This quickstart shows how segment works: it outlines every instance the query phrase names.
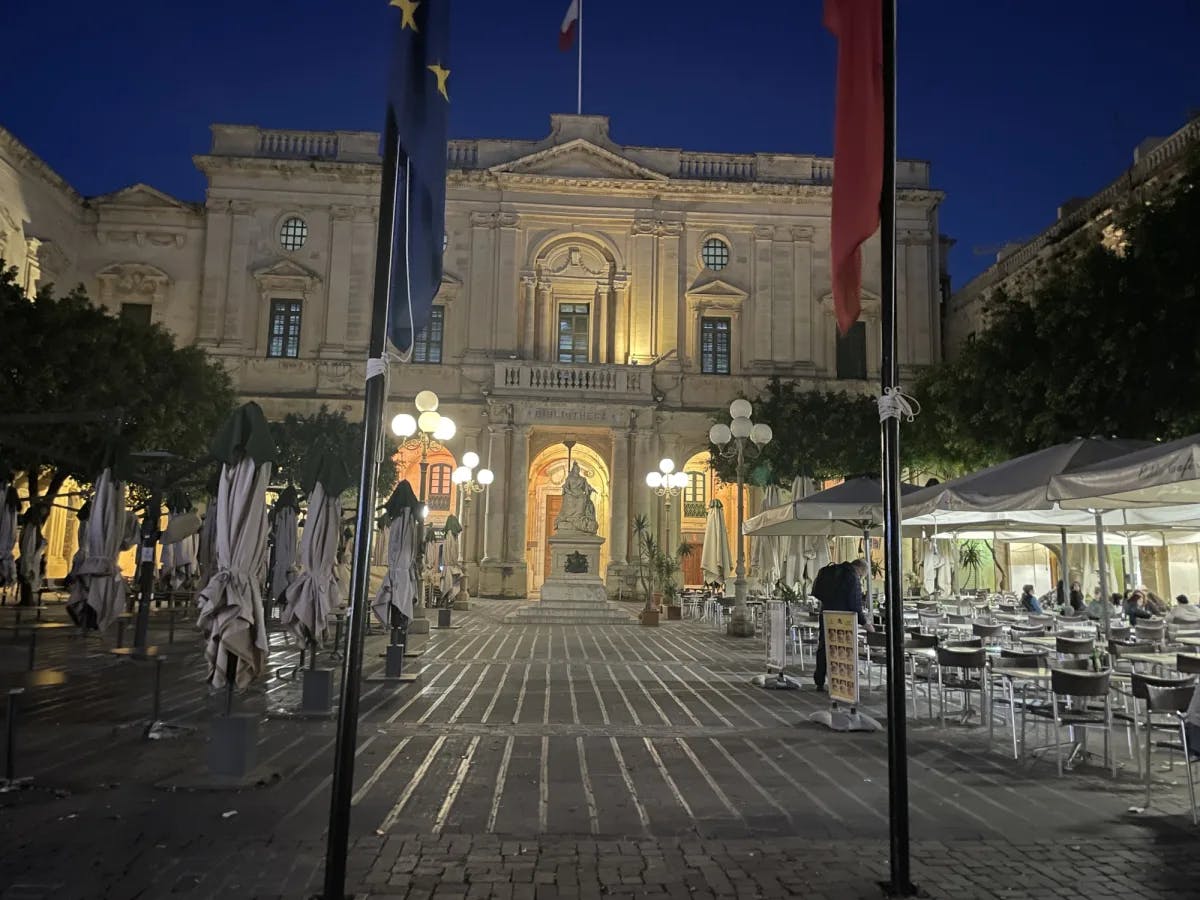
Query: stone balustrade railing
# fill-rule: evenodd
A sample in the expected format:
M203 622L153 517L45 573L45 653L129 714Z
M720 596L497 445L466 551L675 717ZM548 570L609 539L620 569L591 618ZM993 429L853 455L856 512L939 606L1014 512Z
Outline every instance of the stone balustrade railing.
M263 130L260 135L258 151L259 155L273 158L328 159L336 159L338 154L338 139L335 133L299 131Z
M645 367L597 364L566 364L523 361L509 361L495 364L494 389L495 394L527 394L546 398L585 399L620 398L627 399L649 399L651 392L651 370Z

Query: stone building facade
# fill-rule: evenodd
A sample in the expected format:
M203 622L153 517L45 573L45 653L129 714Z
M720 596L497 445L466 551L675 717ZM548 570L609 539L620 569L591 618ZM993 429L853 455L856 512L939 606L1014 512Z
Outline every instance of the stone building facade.
M731 493L707 471L707 434L713 415L740 394L753 397L774 374L820 389L876 390L880 348L877 238L864 247L864 322L846 339L837 339L832 313L828 253L832 160L808 155L707 153L617 145L605 117L560 115L542 140L453 140L449 149L445 277L412 364L392 366L388 416L411 410L416 392L432 388L459 431L430 461L429 496L435 515L457 507L449 469L470 448L497 474L494 485L467 506L466 554L482 594L535 594L545 574L545 545L569 451L595 486L609 585L617 591L635 550L629 523L644 514L665 538L699 543L708 502ZM101 197L83 198L11 135L0 129L0 252L31 290L47 282L85 285L93 298L116 313L147 317L223 361L243 396L259 401L271 418L328 405L359 417L370 314L380 170L376 133L294 132L215 124L210 151L193 160L208 180L204 203L184 202L141 183ZM905 369L936 362L941 348L939 193L931 187L928 163L904 160L899 166L898 274L900 362ZM645 485L644 476L665 456L689 472L689 486L670 508ZM415 473L417 455L403 448L397 463L405 475Z

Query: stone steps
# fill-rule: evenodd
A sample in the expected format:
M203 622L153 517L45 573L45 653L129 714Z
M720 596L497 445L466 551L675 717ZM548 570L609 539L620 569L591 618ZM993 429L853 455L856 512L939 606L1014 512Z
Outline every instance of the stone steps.
M505 623L526 624L632 624L637 621L634 614L607 601L601 602L579 599L560 598L532 602L504 616Z

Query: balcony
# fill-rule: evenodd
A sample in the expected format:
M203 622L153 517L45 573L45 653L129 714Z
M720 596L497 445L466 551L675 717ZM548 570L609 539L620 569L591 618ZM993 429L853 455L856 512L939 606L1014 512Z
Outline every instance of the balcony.
M579 400L609 400L650 401L652 397L651 371L650 367L595 364L567 364L526 361L509 361L495 363L493 392L498 396L528 396L546 399Z

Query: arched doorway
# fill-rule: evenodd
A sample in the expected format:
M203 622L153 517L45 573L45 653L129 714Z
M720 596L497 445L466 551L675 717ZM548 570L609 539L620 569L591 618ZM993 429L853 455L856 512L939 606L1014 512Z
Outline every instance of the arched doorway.
M427 457L427 464L425 499L429 509L428 521L438 527L443 527L450 513L457 513L458 492L450 478L457 463L454 456L444 446L430 451ZM403 446L394 456L400 480L408 480L415 493L420 494L420 471L421 453L419 449L407 450Z
M709 451L702 451L692 455L682 467L688 478L688 483L683 492L680 504L679 534L681 542L691 546L691 553L681 563L684 586L702 585L701 559L708 507L713 498L720 501L731 542L730 555L736 560L737 548L734 542L737 531L737 487L721 480L711 468Z
M561 444L554 444L540 452L530 464L526 505L526 555L529 596L539 591L546 577L549 558L547 539L554 534L554 522L561 505L561 488L568 472L566 448ZM606 573L610 554L611 487L608 467L597 451L582 442L574 444L571 454L571 462L579 464L581 473L596 491L594 497L600 536L606 539L600 553L600 574Z

